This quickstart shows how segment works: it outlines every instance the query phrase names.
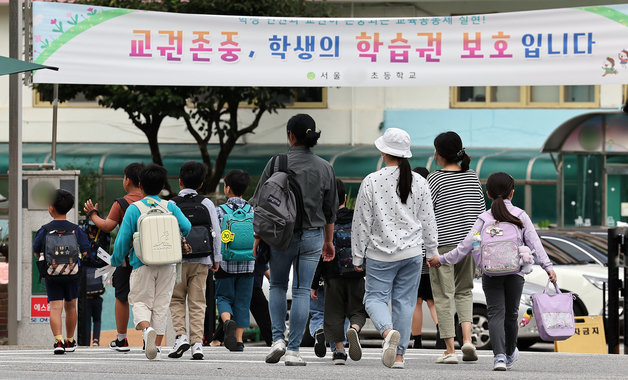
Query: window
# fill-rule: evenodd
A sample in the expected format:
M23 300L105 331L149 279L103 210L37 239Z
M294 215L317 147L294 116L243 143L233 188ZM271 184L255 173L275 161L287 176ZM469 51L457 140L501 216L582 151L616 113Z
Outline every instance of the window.
M293 89L293 96L290 98L286 97L281 99L286 105L286 108L327 108L327 88L313 87L299 87Z
M100 107L97 100L87 100L85 96L81 91L73 99L68 101L59 103L59 107L80 108L98 108ZM43 95L39 92L33 88L33 107L42 108L48 108L52 107L52 103L43 99Z
M599 108L599 86L581 85L583 86L492 86L458 87L451 87L451 108Z

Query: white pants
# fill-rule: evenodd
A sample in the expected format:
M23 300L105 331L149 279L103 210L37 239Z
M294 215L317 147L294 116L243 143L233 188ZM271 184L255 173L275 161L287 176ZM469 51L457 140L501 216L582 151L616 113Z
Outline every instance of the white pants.
M167 315L176 278L176 265L149 266L145 265L133 270L130 276L130 289L128 300L132 307L134 324L137 327L140 322L147 321L155 329L157 334L161 335L165 334L167 319Z

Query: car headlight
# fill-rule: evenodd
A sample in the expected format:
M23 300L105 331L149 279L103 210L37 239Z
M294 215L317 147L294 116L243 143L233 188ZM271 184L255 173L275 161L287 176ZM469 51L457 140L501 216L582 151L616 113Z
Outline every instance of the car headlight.
M608 282L606 278L605 278L587 275L582 274L584 275L582 276L586 279L597 288L601 290L603 289L603 284Z
M533 306L532 299L531 295L523 293L521 296L520 300L520 304L521 303L527 306L531 307Z

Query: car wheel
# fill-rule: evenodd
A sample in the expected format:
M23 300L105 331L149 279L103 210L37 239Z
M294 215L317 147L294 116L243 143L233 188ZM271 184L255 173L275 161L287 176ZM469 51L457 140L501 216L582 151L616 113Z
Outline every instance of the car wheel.
M485 306L474 305L473 310L473 320L471 329L471 336L472 342L476 347L478 349L490 349L490 337L489 332L487 312Z

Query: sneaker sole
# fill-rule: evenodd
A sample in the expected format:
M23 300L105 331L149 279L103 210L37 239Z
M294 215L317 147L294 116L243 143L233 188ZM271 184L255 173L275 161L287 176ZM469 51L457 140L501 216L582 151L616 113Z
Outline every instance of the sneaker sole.
M503 366L495 366L493 369L493 371L506 371L507 369L505 365Z
M237 327L235 321L230 320L224 323L224 345L228 350L233 351L237 349L236 328Z
M463 355L462 360L465 361L477 361L478 359L477 353L475 347L466 345L463 345L462 350L461 348Z
M316 333L315 334L315 340L314 351L316 356L321 358L326 356L326 348L325 344L324 333L322 332L318 332ZM322 343L318 340L319 335L322 335Z
M280 359L284 356L286 350L284 349L282 350L277 350L270 353L266 356L265 361L266 363L273 364L278 363Z
M76 348L77 347L73 347L71 348L67 348L66 347L65 352L75 352Z
M352 329L348 329L346 334L349 345L348 353L351 360L355 361L359 361L362 356L362 350L359 338L357 331L351 328Z
M183 343L176 351L172 352L171 351L168 355L169 358L179 358L190 348L190 344L188 343Z
M391 368L394 369L404 369L405 367L406 366L402 363L403 364L396 364L399 362L395 362Z
M306 366L307 363L305 362L298 362L286 361L285 364L287 366Z
M192 360L203 360L204 358L204 354L200 353L196 353L192 355Z
M334 365L345 365L346 363L346 361L341 359L335 359L337 360L333 360Z
M390 368L394 364L396 356L396 352L400 339L400 335L398 331L393 331L389 334L393 334L390 338L388 347L383 351L382 356L382 362L385 366Z
M157 355L158 351L155 343L156 337L156 331L153 329L148 332L146 338L147 338L145 344L145 354L148 359L151 360L155 359Z
M111 346L110 344L109 348L116 351L121 352L128 352L130 351L130 347L125 347Z
M55 349L54 352L55 355L60 355L65 353L65 350L63 349Z

